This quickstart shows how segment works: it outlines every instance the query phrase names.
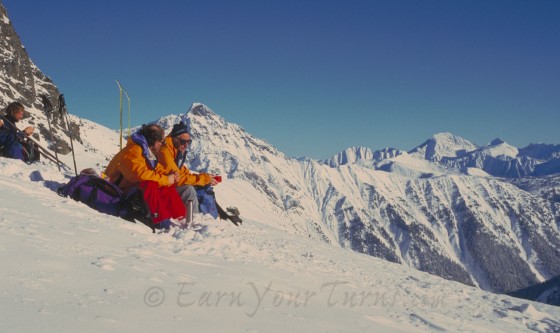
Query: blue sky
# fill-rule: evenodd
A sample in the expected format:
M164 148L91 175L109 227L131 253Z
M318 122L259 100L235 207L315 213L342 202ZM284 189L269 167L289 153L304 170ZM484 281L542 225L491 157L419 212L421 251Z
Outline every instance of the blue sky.
M132 124L137 125L170 114L181 114L194 102L204 103L227 120L239 124L252 134L269 142L288 155L326 158L348 147L363 146L376 150L387 146L407 150L414 148L435 133L449 131L482 146L498 136L514 146L522 147L532 142L560 143L560 1L498 0L401 1L351 0L253 0L205 1L171 0L152 2L125 0L72 1L2 0L10 18L35 64L51 78L65 96L70 112L115 129L119 128L119 95L115 80L119 80L132 97Z

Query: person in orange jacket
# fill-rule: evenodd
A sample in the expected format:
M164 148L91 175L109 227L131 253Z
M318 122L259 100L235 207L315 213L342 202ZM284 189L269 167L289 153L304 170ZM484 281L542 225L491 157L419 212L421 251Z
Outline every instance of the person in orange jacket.
M113 157L105 171L109 181L115 184L126 193L133 187L141 188L144 193L144 198L153 213L156 228L167 228L170 224L169 218L185 218L185 207L174 186L179 178L178 172L173 171L167 172L163 166L158 163L157 154L160 150L165 140L163 129L158 125L144 125L141 130L131 135L125 147Z
M187 126L183 123L178 123L173 126L172 130L165 140L158 154L158 159L164 168L166 173L175 173L178 175L177 184L177 190L185 206L190 200L192 203L192 213L199 213L198 204L198 200L194 186L203 186L210 185L214 186L219 183L214 176L206 173L192 173L185 164L186 151L191 141Z
M177 179L177 173L171 172L167 174L164 167L158 163L156 154L161 148L165 139L163 129L157 125L146 125L139 132L132 134L124 148L113 157L106 169L105 173L109 179L125 192L130 188L143 181L155 181L161 187L174 185Z

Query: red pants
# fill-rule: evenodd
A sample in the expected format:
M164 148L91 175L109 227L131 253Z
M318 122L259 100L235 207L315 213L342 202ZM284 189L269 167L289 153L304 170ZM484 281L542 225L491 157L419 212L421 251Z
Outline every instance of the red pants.
M139 184L139 187L143 192L144 199L152 213L154 225L164 220L171 218L180 219L186 216L186 209L175 187L176 186L162 187L158 187L158 183L153 181L144 181Z

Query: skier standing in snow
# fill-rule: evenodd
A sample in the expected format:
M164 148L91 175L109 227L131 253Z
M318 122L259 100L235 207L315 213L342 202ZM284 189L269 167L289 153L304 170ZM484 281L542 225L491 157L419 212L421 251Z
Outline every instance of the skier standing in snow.
M179 123L174 125L171 132L166 138L158 155L158 159L164 168L166 173L178 173L177 190L184 204L188 207L188 202L192 201L192 209L193 213L198 213L198 201L196 192L194 186L218 185L218 181L213 177L215 176L205 173L191 173L185 164L186 151L191 140L187 127L184 123Z
M27 136L33 135L34 127L30 126L26 127L23 131L19 132L15 125L15 124L23 119L24 115L24 106L18 102L12 102L5 108L5 116L0 117L0 155L9 158L19 159L28 162L32 162L39 159L39 154L34 148L32 143L27 141Z
M172 225L170 218L179 219L186 217L185 207L174 186L178 178L177 172L167 173L157 159L157 155L165 140L163 129L157 125L145 125L137 132L131 135L125 147L113 157L106 169L105 173L111 181L121 188L125 193L133 187L137 187L143 190L145 200L153 215L153 220L156 229L168 228Z

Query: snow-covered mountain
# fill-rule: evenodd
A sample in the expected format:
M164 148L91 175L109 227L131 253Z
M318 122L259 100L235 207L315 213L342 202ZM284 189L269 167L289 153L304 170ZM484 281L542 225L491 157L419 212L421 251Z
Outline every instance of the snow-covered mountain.
M374 160L374 153L369 148L361 147L351 147L334 156L329 159L325 160L324 163L332 167L335 167L341 165L347 164L351 164L355 163L360 160Z
M260 212L251 219L270 221L277 227L300 235L407 265L434 274L496 292L508 292L526 287L560 274L560 235L558 231L560 216L558 204L496 178L462 175L448 169L437 163L418 159L406 153L377 163L375 168L363 163L347 164L334 168L317 161L291 159L264 141L255 138L237 125L229 123L203 104L194 104L186 114L166 116L157 122L169 130L173 123L180 121L189 122L194 140L189 158L192 169L223 174L250 198L232 203L247 211ZM418 173L407 174L402 170L410 170L415 167ZM392 167L384 170L379 166L385 162Z
M364 165L369 163L373 168L387 171L388 168L397 169L403 174L408 175L416 174L424 177L431 174L434 164L422 162L427 161L443 166L447 173L452 172L469 175L474 174L480 175L485 174L497 177L516 178L531 176L546 176L560 173L560 145L538 143L540 144L531 144L523 148L518 148L510 145L500 138L496 138L486 145L479 147L467 140L449 133L438 133L420 145L407 152L409 156L421 161L415 162L413 168L409 169L405 166L399 165L398 160L391 159L404 153L400 150L391 148L373 152L367 148L350 148L322 162L332 167L348 164L360 163ZM424 172L418 170L418 164L424 164ZM396 163L398 165L388 167L392 163Z
M517 178L531 176L542 176L560 173L560 145L532 144L524 148L518 148L510 145L500 139L495 139L487 145L466 153L464 156L453 158L444 157L438 162L447 167L461 170L465 170L469 168L478 168L496 177Z
M454 169L466 174L473 168L480 169L492 176L510 178L517 178L531 176L542 176L560 173L560 145L540 144L532 144L523 148L518 148L510 145L500 138L495 139L485 146L477 147L473 145L464 144L467 140L452 135L448 133L442 133L434 136L424 144L412 150L411 155L433 161L449 169ZM422 153L432 149L423 149L429 146L438 147L434 153ZM446 143L453 143L446 148Z
M224 175L224 183L216 187L218 202L225 198L224 206L237 206L245 218L292 235L363 253L493 292L510 292L525 288L560 275L560 203L556 194L560 185L560 177L554 167L559 157L560 145L533 145L518 150L499 139L482 148L449 133L437 134L421 145L407 153L394 149L372 152L366 149L351 149L328 163L307 159L290 158L265 141L254 137L238 125L228 122L203 104L195 103L184 114L167 116L154 120L169 131L174 123L184 121L188 123L194 140L188 158L191 169ZM75 131L80 133L75 146L78 170L91 166L100 172L118 150L118 133L102 126L78 117L71 117ZM19 87L8 72L2 72L2 103L34 90L27 105L30 115L28 122L46 129L46 116L35 104L44 81L34 79ZM535 174L537 169L548 177L518 178L508 181L494 176ZM11 26L2 6L2 34ZM61 125L59 135L60 141L67 141L69 132ZM8 64L13 55L4 52L1 60ZM47 147L47 136L41 131L40 139ZM49 181L42 173L31 178ZM60 156L70 166L70 154ZM546 187L533 185L546 179Z
M9 19L5 8L0 1L0 110L13 101L21 102L26 108L25 116L21 127L29 125L36 127L34 137L42 145L62 155L62 161L71 162L71 148L70 137L74 140L78 150L86 149L82 144L80 126L85 124L78 124L81 120L71 116L68 125L58 109L58 100L60 93L50 78L43 74L37 66L33 63ZM48 114L44 110L41 95L46 96L54 107L53 111ZM50 119L54 140L54 144L51 140L50 132L47 120L47 115Z
M477 149L479 147L469 141L449 133L438 133L417 147L408 152L411 156L436 162L441 160L443 158L454 158L464 156L466 153Z
M352 147L341 152L321 162L332 167L335 167L347 164L352 164L359 163L363 165L369 165L381 161L396 157L404 153L397 149L388 147L375 151L371 151L371 149L363 147Z
M498 138L493 140L487 145L479 147L467 140L449 133L438 133L419 146L408 151L409 156L418 159L411 168L405 164L400 163L392 158L404 154L399 149L387 148L372 153L368 148L350 148L322 162L332 167L348 164L360 163L364 165L368 164L375 169L388 171L388 169L397 170L404 175L416 174L422 177L430 176L431 172L418 172L418 164L424 164L429 169L434 168L433 164L427 164L423 161L428 161L443 166L446 172L453 172L461 174L491 175L496 177L515 178L534 176L538 177L560 173L560 145L539 143L520 148L515 147Z

